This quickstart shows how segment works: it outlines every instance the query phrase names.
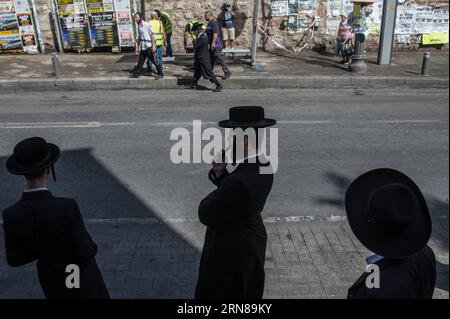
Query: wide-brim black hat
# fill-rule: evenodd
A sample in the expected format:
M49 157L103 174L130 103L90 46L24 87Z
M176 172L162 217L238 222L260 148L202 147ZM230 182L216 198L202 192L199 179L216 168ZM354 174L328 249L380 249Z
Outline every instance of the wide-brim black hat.
M206 25L202 22L195 22L192 27L192 31L194 31L194 32L201 28L205 26Z
M31 137L22 141L15 146L13 155L9 157L6 163L6 168L11 174L18 175L25 175L35 173L52 166L60 157L60 150L58 146L54 144L45 142L47 141L40 137Z
M250 128L248 127L257 128L262 128L272 126L276 124L276 120L267 118L265 119L264 108L259 106L238 106L230 108L229 113L229 119L220 121L218 126L225 128Z
M406 175L393 169L383 168L370 171L357 178L348 188L345 198L345 205L348 221L353 232L360 242L369 250L383 257L396 259L409 257L425 247L430 238L432 226L429 211L425 199L417 185ZM388 215L392 211L394 216L383 216L383 221L390 220L395 222L388 224L377 221L373 211L378 211L377 215ZM402 225L400 233L390 228L392 224L397 225Z

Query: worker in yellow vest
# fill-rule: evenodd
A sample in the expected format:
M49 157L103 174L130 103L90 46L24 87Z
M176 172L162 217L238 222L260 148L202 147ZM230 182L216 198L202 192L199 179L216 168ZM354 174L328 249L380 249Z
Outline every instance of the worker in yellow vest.
M169 13L165 12L161 12L160 10L155 10L155 11L163 24L166 36L166 56L169 57L173 57L173 54L171 44L172 31L173 27L172 21Z
M163 49L166 45L166 36L163 24L158 15L156 11L152 12L151 11L149 23L151 27L153 34L155 38L156 46L156 57L155 61L161 66L161 70L163 71ZM147 63L147 70L150 74L152 71L152 63L148 58Z
M206 28L205 22L199 19L193 19L189 21L188 22L185 27L184 40L184 48L187 53L188 49L189 40L191 37L191 41L195 39L196 37L197 36L195 31L193 31L193 27L195 24L199 24L200 26L200 28Z

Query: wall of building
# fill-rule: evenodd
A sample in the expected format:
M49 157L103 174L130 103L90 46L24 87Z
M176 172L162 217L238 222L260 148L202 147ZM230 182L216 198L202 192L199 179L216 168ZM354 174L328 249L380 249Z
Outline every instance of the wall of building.
M184 26L189 19L202 17L205 10L209 9L218 14L224 0L145 0L145 10L148 14L153 9L169 12L172 16L174 31L172 41L176 52L182 49ZM338 17L336 7L340 7L339 4L350 0L304 0L312 2L312 9L299 11L299 18L305 17L307 13L321 17L321 25L314 41L325 44L329 49L334 45L336 37L335 28ZM254 2L250 0L227 0L233 7L238 17L235 22L237 31L237 46L250 48L251 42L251 34ZM272 17L271 10L271 4L273 0L262 0L262 4L260 16L262 23L272 28L274 36L287 46L292 45L301 37L302 32L292 33L279 30L282 17ZM44 36L46 47L50 49L55 45L49 15L51 11L51 0L34 0L39 17L41 30ZM374 5L374 12L377 16L374 23L374 27L367 41L369 50L377 48L378 42L378 33L382 0L377 0L380 2ZM409 49L416 49L418 45L418 37L415 33L408 36L404 35L397 35L394 48L398 50ZM400 6L443 6L448 8L448 0L400 0ZM137 0L137 9L141 10L140 6L141 0ZM260 46L265 45L260 38Z

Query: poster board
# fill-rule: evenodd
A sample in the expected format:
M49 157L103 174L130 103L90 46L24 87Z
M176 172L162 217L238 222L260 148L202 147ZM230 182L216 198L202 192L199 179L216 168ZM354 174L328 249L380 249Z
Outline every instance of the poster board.
M0 0L0 52L23 52L31 54L35 54L39 53L35 26L33 12L29 2L29 0Z
M134 0L54 0L56 9L56 13L59 19L59 29L63 49L68 49L80 51L90 51L96 48L110 48L114 51L119 51L121 47L134 47L134 22L132 18L132 10L134 6Z
M278 1L272 1L271 4L271 14L273 17L282 16L287 16L288 14L288 1L286 0L282 1L276 0Z

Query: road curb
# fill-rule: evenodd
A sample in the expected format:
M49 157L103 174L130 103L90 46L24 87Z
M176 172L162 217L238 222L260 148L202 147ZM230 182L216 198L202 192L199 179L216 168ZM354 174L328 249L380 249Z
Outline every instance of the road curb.
M449 79L438 77L407 77L385 76L346 76L235 76L223 82L225 89L312 89L355 88L379 88L402 87L425 88L449 88ZM131 79L123 77L74 78L49 79L49 78L10 80L0 80L0 91L54 91L59 90L70 91L103 90L146 89L182 89L186 88L186 79L168 76L163 79L157 81L151 77L142 77L138 79ZM210 84L206 82L206 87Z

